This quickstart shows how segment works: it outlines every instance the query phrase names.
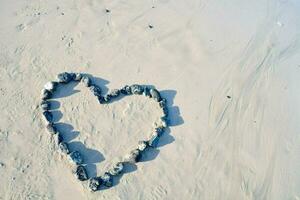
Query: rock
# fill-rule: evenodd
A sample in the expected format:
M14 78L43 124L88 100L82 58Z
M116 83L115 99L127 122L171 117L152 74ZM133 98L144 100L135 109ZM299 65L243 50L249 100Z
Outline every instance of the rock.
M82 77L82 74L80 73L75 73L74 78L73 77L74 81L81 81Z
M168 111L167 107L164 107L163 110L164 117L168 117L169 112Z
M83 76L81 80L83 84L87 87L90 87L92 83L91 79L89 77L85 76Z
M123 168L124 167L122 162L118 162L118 164L117 162L109 172L110 174L114 176L120 174L122 172Z
M62 153L69 154L70 152L69 148L68 147L67 143L63 142L62 142L60 143L59 144L59 149L60 149Z
M82 164L83 160L82 156L81 155L78 151L75 151L70 153L70 157L74 163L78 165L81 164Z
M44 85L44 89L49 90L47 91L53 92L57 86L59 84L57 82L51 81L49 82L48 82Z
M143 151L147 148L147 142L145 141L139 141L138 146L138 150Z
M58 74L57 77L59 83L70 83L68 82L72 81L73 77L73 74L66 72L65 72Z
M159 100L159 105L162 109L163 108L167 107L167 103L166 99L162 98L160 102Z
M45 89L44 88L41 92L41 96L42 100L46 100L51 98L52 94L51 92Z
M155 130L155 131L157 134L159 138L163 133L164 131L164 128L162 127L156 127Z
M58 132L54 135L53 135L55 143L55 144L59 145L63 140L63 138L61 134L61 133Z
M105 172L104 175L101 176L102 182L103 180L103 185L107 187L111 187L113 184L113 180L111 174L107 172Z
M57 129L55 128L53 123L48 123L47 122L46 129L49 133L54 135L55 133L56 135Z
M96 96L99 97L97 96L101 96L101 91L100 87L93 85L94 86L90 86L89 88L92 93Z
M154 132L151 136L149 140L147 141L148 145L152 147L156 147L158 143L159 139L158 133L156 132Z
M53 119L53 117L52 113L48 111L44 111L43 114L44 117L46 121L50 122L51 123Z
M159 92L157 92L159 91L153 88L151 89L150 89L149 93L150 91L150 97L157 101L157 102L161 101L161 97Z
M150 93L150 89L147 87L145 87L143 93L143 95L147 97L151 97Z
M47 111L50 110L51 105L50 102L46 101L42 101L40 104L40 106L43 111Z
M168 125L168 120L166 116L160 118L161 122L163 128L166 128Z
M109 95L111 98L114 98L119 96L120 94L120 90L116 89L115 89L111 91Z
M134 164L134 163L138 162L141 158L141 153L139 149L134 149L136 150L131 151L129 154L125 155L124 160L126 162Z
M83 167L85 166L79 165L76 167L75 174L76 178L81 181L84 181L88 179L88 176L85 168Z
M104 104L105 102L105 100L103 96L98 96L98 100L100 104Z
M121 93L125 95L131 95L132 94L131 87L127 85L125 86L121 89Z
M131 86L130 85L131 91L132 93L137 95L141 95L143 93L144 89L142 86L135 84Z
M103 97L104 103L106 103L110 101L111 100L111 96L109 94Z
M90 190L94 192L98 190L99 190L100 187L103 182L101 178L99 177L94 177L96 178L91 178L89 181L89 186Z

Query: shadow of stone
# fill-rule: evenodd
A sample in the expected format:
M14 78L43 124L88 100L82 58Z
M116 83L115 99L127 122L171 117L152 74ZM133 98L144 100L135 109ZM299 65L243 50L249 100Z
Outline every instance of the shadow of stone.
M97 175L97 169L96 164L89 163L91 164L86 164L85 166L86 172L87 170L88 177L96 177Z
M65 142L69 142L74 139L79 135L79 132L73 130L73 126L69 124L63 123L59 122L61 123L56 123L55 126L57 129L61 134L63 138L64 143Z
M76 141L68 143L69 148L72 153L72 151L76 151L80 152L83 157L83 164L93 164L98 163L104 160L104 156L98 151L93 149L87 148L83 143L78 141Z
M158 155L160 151L159 149L148 147L150 148L148 148L143 152L142 157L140 161L141 162L147 162L155 159Z
M62 98L73 95L74 94L80 92L80 90L76 90L74 89L78 84L78 82L71 82L67 84L58 84L58 85L55 92L54 93L52 97L52 98L57 99Z
M50 110L55 110L60 108L60 102L55 100L48 100L48 101L50 104Z
M51 112L53 116L52 122L53 120L53 122L57 122L61 119L63 115L61 111L57 110L53 110L55 111L51 111Z
M178 106L174 106L174 99L177 92L174 90L164 90L160 92L162 97L166 99L167 101L167 105L169 113L168 118L169 122L169 126L176 126L180 125L184 123L184 121L180 114L180 111Z

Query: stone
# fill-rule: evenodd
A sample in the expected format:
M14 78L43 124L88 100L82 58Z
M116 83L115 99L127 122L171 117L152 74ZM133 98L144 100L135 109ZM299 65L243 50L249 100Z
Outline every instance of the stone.
M162 98L160 102L159 100L159 105L162 109L163 108L167 107L167 103L166 99Z
M139 141L138 144L138 150L143 151L147 148L147 142L145 141Z
M143 95L147 97L151 97L150 93L150 89L147 87L145 87L143 93Z
M40 106L43 111L47 111L50 110L51 105L50 102L46 101L42 101L40 104Z
M135 84L131 86L130 86L132 94L141 95L143 93L144 89L142 86Z
M121 93L125 95L131 95L132 94L131 87L127 85L125 86L121 89Z
M97 96L101 96L101 91L100 87L93 85L94 86L90 86L89 88L92 93L96 96L99 97Z
M81 155L78 151L75 151L70 153L70 157L74 163L78 165L81 164L82 164L83 160L82 156Z
M69 148L68 147L67 143L63 142L59 143L59 148L62 153L69 154L70 152Z
M55 91L55 90L58 85L58 83L54 81L49 81L51 82L47 82L44 86L44 90L45 89L51 92Z
M44 111L43 114L44 117L46 121L50 122L51 123L53 119L53 117L52 113L48 111Z
M118 162L118 164L117 162L109 172L110 174L114 176L117 175L118 175L122 172L123 168L124 167L122 162Z
M103 96L98 96L98 100L100 104L104 104L105 102L105 100Z
M85 76L83 76L81 80L83 84L87 87L90 87L92 83L91 79L89 77Z
M162 127L156 127L155 130L155 131L157 134L159 138L163 133L164 131L164 128Z
M82 74L80 73L75 73L74 78L73 76L74 81L81 81L82 77Z
M157 101L157 102L161 101L161 97L159 92L157 92L159 91L153 88L151 89L150 89L149 93L150 91L150 97Z
M63 140L63 138L61 134L62 133L57 132L53 137L54 137L55 144L59 145Z
M57 133L57 129L55 127L53 123L47 123L46 128L46 129L49 133L54 135L55 134Z
M134 163L138 162L141 158L141 151L138 149L134 149L136 150L132 150L129 154L125 155L124 160L126 162L134 164Z
M94 192L98 190L99 190L99 189L103 182L101 178L99 177L93 177L95 178L91 178L89 181L89 186L90 190Z
M168 126L168 120L166 116L160 118L162 127L165 128Z
M111 100L111 96L109 94L103 97L104 103L106 103L110 101Z
M102 182L103 180L103 185L107 187L111 187L113 184L113 180L111 174L107 172L106 172L101 176Z
M114 98L119 96L120 94L120 90L116 89L115 89L111 91L109 95L111 98Z
M70 83L68 82L72 81L73 77L73 74L66 72L65 72L58 74L57 77L59 83Z
M149 140L147 142L150 147L157 147L159 139L159 136L157 132L154 132L151 136Z
M88 176L85 168L83 167L85 166L79 165L76 167L76 169L74 173L75 175L78 180L83 181L88 180Z
M45 89L44 88L41 92L41 96L42 100L46 100L51 98L52 94L51 92Z

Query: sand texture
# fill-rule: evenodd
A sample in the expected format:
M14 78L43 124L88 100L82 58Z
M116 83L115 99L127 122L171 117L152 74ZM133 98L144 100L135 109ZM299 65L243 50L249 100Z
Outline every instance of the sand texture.
M130 1L102 0L0 0L0 200L158 200L300 200L300 2L296 0L253 0L249 1L235 0L134 0ZM112 188L92 193L87 189L87 183L77 181L72 172L72 166L67 157L59 153L53 139L45 130L40 108L40 92L46 82L54 80L57 74L64 71L89 73L105 93L128 84L138 84L155 86L167 100L170 113L170 126L161 139L158 148L149 150L143 160L120 177ZM59 89L53 100L54 117L64 135L64 139L84 154L89 176L94 176L102 173L152 131L154 122L160 117L161 111L157 105L142 96L130 96L106 105L100 105L88 89L79 84L72 83Z

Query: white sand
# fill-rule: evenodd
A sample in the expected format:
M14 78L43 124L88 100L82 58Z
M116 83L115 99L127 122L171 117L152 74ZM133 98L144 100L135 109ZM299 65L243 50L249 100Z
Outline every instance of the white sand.
M152 0L145 1L51 0L0 0L0 9L0 199L109 199L140 199L144 200L167 199L239 200L243 199L300 200L300 4L298 0L208 1ZM36 107L40 100L40 90L46 82L55 78L57 74L64 71L86 72L98 78L98 82L105 91L134 83L155 85L169 101L172 126L162 139L158 150L152 150L147 156L148 161L137 164L137 168L121 177L117 185L110 189L92 193L72 175L71 166L67 159L58 153L50 136L43 127L40 110ZM63 128L69 132L68 139L78 145L85 144L90 174L100 174L119 157L131 150L138 140L149 135L153 123L160 114L158 108L142 97L130 97L105 106L99 106L96 100L85 88L78 85L73 89L72 85L62 89L56 100L61 109L55 115ZM106 8L112 12L105 13Z

